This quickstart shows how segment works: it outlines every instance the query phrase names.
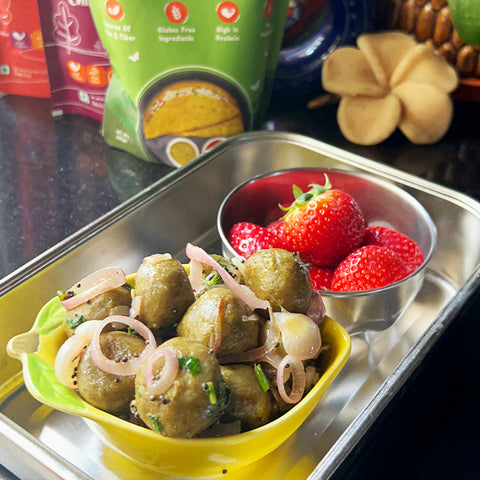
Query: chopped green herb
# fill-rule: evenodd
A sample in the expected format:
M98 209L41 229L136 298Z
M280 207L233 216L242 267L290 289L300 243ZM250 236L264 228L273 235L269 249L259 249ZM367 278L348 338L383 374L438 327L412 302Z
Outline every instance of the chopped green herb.
M133 329L129 326L127 328L127 334L133 336L139 336L139 334Z
M163 426L160 423L157 415L149 414L146 415L150 418L150 419L156 431L160 432L163 430Z
M69 328L73 330L86 321L86 319L83 315L75 314L74 315L75 318L66 318L66 322Z
M229 402L230 396L230 392L224 380L220 377L216 385L216 390L214 393L214 397L215 403L210 402L206 412L206 416L214 423L223 415L226 409ZM209 388L207 383L201 386L204 390ZM212 391L213 389L213 383L212 385Z
M190 356L183 356L179 358L179 360L180 368L183 370L187 370L194 376L198 374L202 371L202 366L200 361L198 358Z
M229 266L228 264L224 262L222 258L217 258L217 260L216 260L219 265L225 269L228 270Z
M204 280L203 278L203 283L204 283L209 286L214 286L218 284L221 280L221 277L219 273L215 271L215 272L210 273Z
M267 379L260 364L258 363L259 364L255 364L254 369L257 379L263 391L266 392L270 389L269 384Z
M215 404L217 403L217 399L213 382L209 381L205 383L202 386L204 390L208 396L211 404Z
M131 291L135 288L133 286L127 283L126 283L122 286L125 288L129 290L130 291Z
M237 272L235 268L229 263L224 261L223 260L222 258L218 258L217 261L218 264L224 269L233 277L235 278L237 276Z

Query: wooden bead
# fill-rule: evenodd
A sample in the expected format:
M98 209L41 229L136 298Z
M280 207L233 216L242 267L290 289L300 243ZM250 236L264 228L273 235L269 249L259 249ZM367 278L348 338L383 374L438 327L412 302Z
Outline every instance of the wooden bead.
M400 25L402 29L409 33L414 32L418 10L416 6L413 1L405 1L402 11Z
M436 23L433 34L433 39L435 46L445 42L449 40L452 34L453 28L450 11L449 7L443 7L438 13Z
M460 75L471 75L475 71L476 61L477 60L474 49L471 45L465 45L458 51L457 56L456 63L456 67Z
M418 41L423 42L427 40L432 38L435 25L436 16L434 11L431 5L427 5L421 9L418 15L417 20L415 32L416 37Z
M445 43L444 43L438 48L438 52L452 65L455 61L455 56L456 54L452 44L448 42Z

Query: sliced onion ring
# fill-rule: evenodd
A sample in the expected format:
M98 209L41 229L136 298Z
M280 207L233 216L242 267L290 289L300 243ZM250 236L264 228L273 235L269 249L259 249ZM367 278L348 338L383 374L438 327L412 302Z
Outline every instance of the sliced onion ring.
M306 379L305 369L302 361L296 359L287 354L280 363L277 372L277 383L279 394L284 401L291 404L298 403L301 399L305 391ZM288 394L285 389L285 383L290 377L292 375L292 388L290 393Z
M318 325L309 317L302 314L283 311L274 313L275 320L281 332L283 345L286 353L298 360L304 360L316 358L320 351L322 344L320 332Z
M279 352L279 348L281 345L281 332L278 325L274 317L274 312L269 308L269 312L270 318L269 323L265 324L266 337L265 344L265 352L261 359L271 365L277 370L282 358Z
M188 243L186 247L186 255L192 260L194 260L210 266L218 272L227 287L245 303L252 309L266 309L270 307L270 303L268 301L260 299L245 285L240 284L213 258L209 254L199 247Z
M142 296L138 295L132 296L132 300L130 310L130 316L134 318L138 318L141 313L142 309Z
M76 327L74 331L74 335L82 336L88 339L89 344L96 330L101 324L101 320L89 320L82 323L77 327Z
M192 259L190 263L190 268L189 279L193 290L196 294L200 292L204 286L202 280L202 276L203 270L201 262Z
M311 303L306 313L306 315L312 319L319 326L323 321L325 316L326 310L323 300L320 294L316 289L312 293Z
M54 372L59 381L70 388L76 388L75 369L77 367L82 350L90 343L90 339L88 337L80 335L71 335L61 346L57 353L54 364Z
M162 395L169 389L176 377L179 369L179 362L175 352L167 348L159 347L148 357L145 373L145 381L148 392L153 395ZM153 368L155 363L161 359L165 360L164 363L159 374L154 374Z
M282 357L277 348L273 348L266 351L266 353L259 359L268 363L273 366L273 367L278 369L279 366L282 359Z
M94 333L91 343L91 352L92 358L95 363L101 370L114 375L127 376L136 374L139 366L149 357L156 347L156 341L152 332L145 324L133 318L119 315L111 315L102 321ZM100 335L106 325L112 323L120 323L129 326L145 339L146 345L141 354L137 357L131 357L125 362L117 362L106 357L103 353L100 346Z
M84 303L88 300L108 291L121 286L125 284L126 280L126 273L119 267L106 267L92 273L85 277L76 284L81 286L79 288L73 287L71 288L76 294L71 297L62 301L62 305L66 310L70 310Z

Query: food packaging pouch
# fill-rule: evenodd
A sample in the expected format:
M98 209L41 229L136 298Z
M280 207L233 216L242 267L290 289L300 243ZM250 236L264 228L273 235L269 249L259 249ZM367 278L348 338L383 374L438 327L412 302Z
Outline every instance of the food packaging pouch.
M0 93L45 98L50 97L50 90L38 9L36 0L0 0Z
M74 114L88 116L100 121L103 119L103 115L106 91L110 80L112 71L107 53L99 38L90 12L88 0L38 0L45 52L50 82L52 109L53 115Z
M107 143L149 161L161 162L178 168L227 137L253 129L270 99L271 87L282 39L289 0L239 0L233 1L191 0L175 1L153 0L90 0L90 8L99 36L108 53L113 70L113 76L107 91L102 131Z

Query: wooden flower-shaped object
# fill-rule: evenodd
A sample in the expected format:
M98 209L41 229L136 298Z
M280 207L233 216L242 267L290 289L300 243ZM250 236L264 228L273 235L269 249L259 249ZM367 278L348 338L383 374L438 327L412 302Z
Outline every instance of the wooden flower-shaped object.
M428 43L417 43L414 37L402 32L388 31L361 35L357 39L358 48L347 46L338 48L327 57L322 67L322 81L324 89L341 97L337 113L338 124L343 135L351 142L362 145L375 145L387 139L398 127L411 142L417 144L432 144L441 139L448 129L453 115L453 104L449 95L458 85L457 71Z

